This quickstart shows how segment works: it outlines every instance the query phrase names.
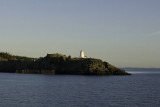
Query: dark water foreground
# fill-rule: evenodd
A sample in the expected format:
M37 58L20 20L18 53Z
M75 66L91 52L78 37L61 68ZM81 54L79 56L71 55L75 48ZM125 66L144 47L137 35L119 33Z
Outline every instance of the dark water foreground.
M70 75L53 75L31 74L27 74L5 73L0 73L0 107L156 107L160 106L160 70L140 70L142 71L131 69L126 70L134 75L128 76L92 76Z

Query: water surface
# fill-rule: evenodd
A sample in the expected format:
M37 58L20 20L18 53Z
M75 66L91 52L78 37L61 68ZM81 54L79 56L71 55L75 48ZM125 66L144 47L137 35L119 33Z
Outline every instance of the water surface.
M52 106L61 107L158 107L160 104L160 70L141 70L127 69L127 71L134 74L130 76L93 76L71 75L53 75L31 74L27 74L5 73L0 73L0 107L54 107Z

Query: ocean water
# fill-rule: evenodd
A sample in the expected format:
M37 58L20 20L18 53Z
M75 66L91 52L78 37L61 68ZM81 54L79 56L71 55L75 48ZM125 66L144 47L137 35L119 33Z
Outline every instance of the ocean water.
M94 76L72 75L54 75L32 74L27 74L5 73L0 73L0 107L160 107L160 69L125 69L133 75L129 76Z

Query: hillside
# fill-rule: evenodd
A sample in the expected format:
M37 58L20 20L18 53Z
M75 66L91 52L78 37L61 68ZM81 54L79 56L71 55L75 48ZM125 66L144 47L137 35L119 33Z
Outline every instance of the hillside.
M0 53L0 72L11 72L22 73L26 73L53 74L71 74L90 75L128 75L130 74L112 65L107 62L103 62L103 61L99 59L89 58L73 58L70 56L67 57L66 55L58 54L48 54L44 57L41 57L37 59L35 58L31 58L19 56L12 55L7 53Z

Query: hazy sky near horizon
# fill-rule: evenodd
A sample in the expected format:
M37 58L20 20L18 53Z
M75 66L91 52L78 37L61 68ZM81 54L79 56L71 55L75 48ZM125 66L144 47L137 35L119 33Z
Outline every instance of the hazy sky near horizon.
M79 57L79 53L82 48L87 56L90 57L99 58L110 63L119 67L160 67L160 0L0 0L0 52L8 52L12 54L18 55L22 55L32 57L37 57L44 56L48 53L61 53L66 55L70 55L74 57Z

